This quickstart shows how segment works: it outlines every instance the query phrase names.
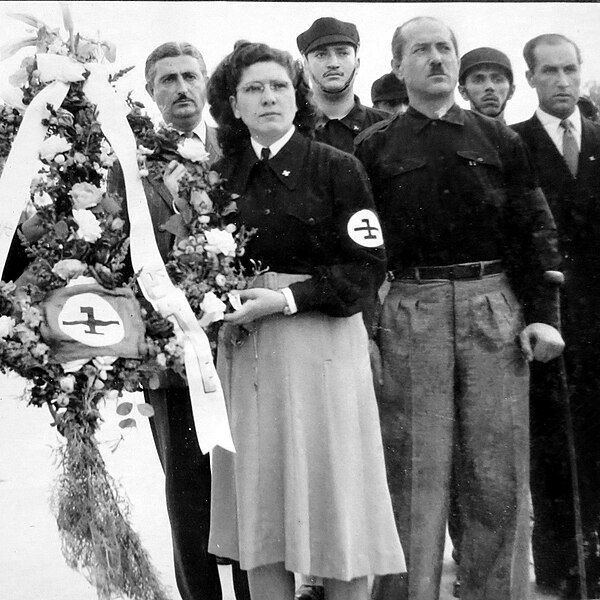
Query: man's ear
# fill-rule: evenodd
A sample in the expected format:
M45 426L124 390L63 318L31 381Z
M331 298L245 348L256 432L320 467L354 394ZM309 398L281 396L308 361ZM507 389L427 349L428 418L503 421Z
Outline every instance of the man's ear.
M458 88L459 92L462 97L464 100L469 102L470 100L465 86L460 84L459 83Z
M154 98L153 97L153 87L150 83L146 83L145 88L150 97Z
M398 79L402 80L403 78L401 74L401 61L394 57L391 59L390 66L391 64L392 71L398 78Z
M517 87L513 84L511 84L507 98L507 100L510 100L512 97L516 88Z
M534 75L532 71L531 70L527 70L525 74L527 81L531 88L535 88L535 86L533 80Z

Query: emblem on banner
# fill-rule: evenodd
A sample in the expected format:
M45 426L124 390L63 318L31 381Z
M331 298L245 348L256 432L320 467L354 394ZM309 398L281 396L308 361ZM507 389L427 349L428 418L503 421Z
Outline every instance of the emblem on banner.
M119 315L109 302L97 294L91 293L83 293L71 297L66 301L58 317L58 325L65 334L78 341L89 346L99 347L118 343L123 339L125 332L123 322Z

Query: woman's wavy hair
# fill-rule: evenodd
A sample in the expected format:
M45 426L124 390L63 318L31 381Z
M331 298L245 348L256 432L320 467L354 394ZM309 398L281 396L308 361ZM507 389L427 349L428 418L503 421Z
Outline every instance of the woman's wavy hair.
M224 58L210 77L207 88L207 99L210 106L210 112L218 125L218 141L225 155L235 152L243 147L250 136L249 130L242 120L235 117L229 99L237 94L237 87L245 69L256 63L263 62L275 62L285 68L294 86L296 99L297 112L293 121L299 131L305 135L313 136L317 116L316 108L312 102L312 96L301 61L295 61L288 52L272 48L262 43L253 43L243 40L236 42L233 52Z

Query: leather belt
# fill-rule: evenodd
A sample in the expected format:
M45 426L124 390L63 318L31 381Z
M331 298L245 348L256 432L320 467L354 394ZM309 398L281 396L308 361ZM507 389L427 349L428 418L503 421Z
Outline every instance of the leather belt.
M494 260L492 261L486 261L438 266L433 266L413 267L402 270L394 270L388 272L388 279L391 281L399 279L405 279L418 281L423 280L442 279L451 280L478 279L488 275L498 274L504 271L501 260Z

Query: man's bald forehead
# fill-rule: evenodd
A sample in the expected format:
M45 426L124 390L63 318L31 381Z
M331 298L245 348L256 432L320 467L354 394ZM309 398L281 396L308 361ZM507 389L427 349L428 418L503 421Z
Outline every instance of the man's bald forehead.
M392 40L392 55L395 60L401 61L407 36L410 30L410 29L425 23L429 23L438 25L447 30L457 55L458 57L458 46L455 34L449 26L441 20L434 17L426 16L422 16L413 18L399 26L395 31Z

